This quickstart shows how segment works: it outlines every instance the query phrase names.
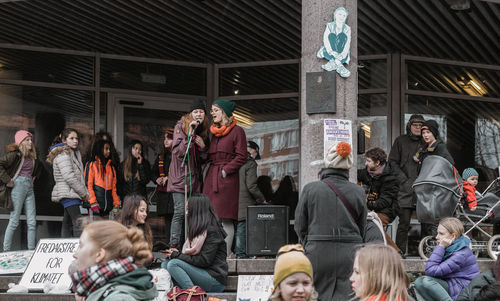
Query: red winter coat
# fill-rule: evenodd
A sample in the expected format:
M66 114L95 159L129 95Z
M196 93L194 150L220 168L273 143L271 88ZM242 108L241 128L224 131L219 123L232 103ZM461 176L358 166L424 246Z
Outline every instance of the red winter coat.
M470 209L477 206L477 198L475 192L476 192L476 188L471 184L468 182L464 180L463 183L463 189L466 194L466 198L467 200L468 206Z
M239 180L239 169L247 160L247 145L245 131L240 126L235 126L226 136L218 137L214 136L211 141L208 151L208 160L210 164L204 183L203 191L210 199L218 217L237 220L238 216ZM222 178L222 170L226 172L226 177Z

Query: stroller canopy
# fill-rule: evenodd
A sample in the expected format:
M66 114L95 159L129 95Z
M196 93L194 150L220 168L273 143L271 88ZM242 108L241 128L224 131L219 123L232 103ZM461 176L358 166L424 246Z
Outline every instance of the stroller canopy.
M430 155L423 161L419 176L414 182L413 186L416 198L417 208L417 217L420 222L429 223L437 223L441 219L445 217L453 216L454 211L462 195L462 179L456 170L450 162L441 156Z

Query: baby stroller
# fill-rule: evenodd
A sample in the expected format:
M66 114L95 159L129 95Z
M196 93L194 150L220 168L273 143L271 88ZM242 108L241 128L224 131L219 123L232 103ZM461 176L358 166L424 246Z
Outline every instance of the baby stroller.
M468 208L462 186L462 179L456 169L444 158L437 156L430 156L425 159L422 165L421 171L413 186L416 195L417 203L417 218L421 223L436 224L443 218L453 216L459 218L468 229L464 234L469 234L473 229L477 229L488 237L489 241L477 241L471 238L471 243L470 247L477 257L481 250L487 250L490 257L496 260L496 256L500 253L500 235L493 236L480 227L491 226L489 223L493 223L500 222L500 197L493 192L500 182L499 178L492 182L478 200L478 205L476 211L472 212ZM434 236L426 236L421 241L418 248L419 254L423 259L428 259L437 243Z

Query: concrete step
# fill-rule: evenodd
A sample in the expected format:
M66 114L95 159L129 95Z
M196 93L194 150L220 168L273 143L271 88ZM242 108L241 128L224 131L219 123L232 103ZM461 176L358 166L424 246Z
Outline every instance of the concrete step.
M0 300L11 301L74 301L75 299L74 294L46 294L40 293L18 294L14 294L0 293ZM236 301L236 293L209 293L207 297L213 297L229 301Z

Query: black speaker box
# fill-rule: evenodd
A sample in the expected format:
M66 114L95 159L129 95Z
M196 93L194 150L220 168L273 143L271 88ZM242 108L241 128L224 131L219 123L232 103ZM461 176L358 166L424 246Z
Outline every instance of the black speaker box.
M261 206L248 206L247 209L246 232L246 239L247 255L251 256L276 255L280 247L288 243L288 226L289 222L288 215L289 206L267 205L263 205Z

